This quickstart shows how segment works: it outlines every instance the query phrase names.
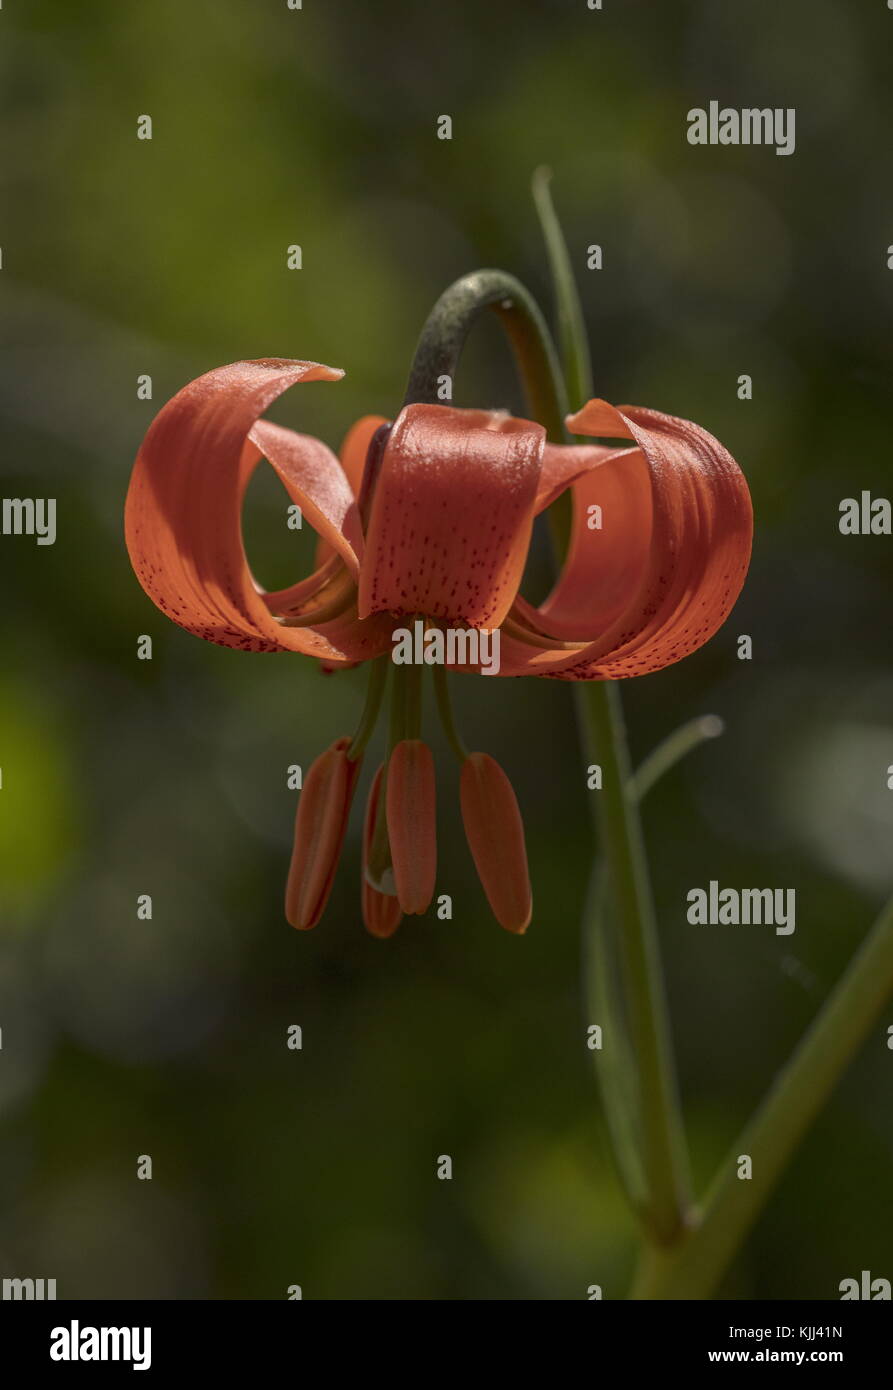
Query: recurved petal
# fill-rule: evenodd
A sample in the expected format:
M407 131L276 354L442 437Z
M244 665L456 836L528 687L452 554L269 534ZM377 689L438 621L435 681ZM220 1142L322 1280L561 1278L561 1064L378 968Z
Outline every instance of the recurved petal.
M362 417L354 423L343 440L339 453L339 461L349 484L354 499L359 500L369 443L376 432L386 422L384 418L370 415ZM316 564L320 567L333 552L332 547L321 532L316 551Z
M531 919L532 905L524 831L518 803L509 779L496 761L485 753L472 753L463 764L460 783L461 810L467 839L480 878L495 918L505 929L519 934L525 931Z
M696 424L638 407L617 408L595 400L567 422L575 432L632 438L635 448L620 451L574 483L575 522L567 563L551 596L538 610L518 600L501 647L501 674L546 674L578 679L620 678L658 670L688 655L706 642L727 618L742 587L749 563L753 524L751 501L746 481L734 459L716 439Z
M397 896L404 914L421 914L428 908L434 892L436 873L436 803L434 766L431 751L420 739L400 741L395 747L388 762L386 784L386 817Z
M261 455L248 436L262 413L289 387L298 382L339 379L342 372L316 363L266 359L236 363L211 371L185 387L164 406L151 425L138 454L128 492L125 515L126 540L131 561L142 586L156 605L179 625L210 641L251 651L298 650L341 664L368 655L369 634L359 635L353 626L282 629L273 617L249 569L242 542L240 516L245 486ZM281 452L287 456L286 485L294 492L301 477L309 507L341 535L343 548L351 546L350 536L342 532L340 523L347 520L345 484L338 461L320 442L295 435ZM327 506L335 504L335 514L327 516Z
M537 514L544 510L573 483L589 474L592 470L616 455L618 451L609 447L596 445L557 445L547 442L544 449L541 472L538 485L535 510Z
M361 900L364 924L371 934L379 938L387 938L394 934L402 920L403 913L396 895L378 892L367 879L366 871L378 818L384 811L381 801L381 791L384 769L383 765L378 768L371 785L365 815L363 838Z
M593 640L604 634L633 601L647 566L653 538L652 474L640 449L606 451L608 457L576 479L571 487L572 527L568 554L552 592L536 612L537 626L551 637L579 642Z
M406 407L397 418L385 448L373 498L359 585L359 612L362 617L384 611L450 619L475 627L496 627L508 611L520 583L532 527L545 435L540 425L498 412L460 410L445 406L417 404Z
M296 814L294 844L286 888L286 917L292 926L304 930L314 927L321 917L330 893L344 840L360 762L348 760L347 753L351 740L345 737L338 740L314 761L304 779Z
M359 514L351 484L339 461L325 444L313 437L302 435L266 420L258 420L248 436L258 450L258 458L266 458L280 478L293 501L300 506L302 514L323 541L339 555L354 578L358 578L363 539Z

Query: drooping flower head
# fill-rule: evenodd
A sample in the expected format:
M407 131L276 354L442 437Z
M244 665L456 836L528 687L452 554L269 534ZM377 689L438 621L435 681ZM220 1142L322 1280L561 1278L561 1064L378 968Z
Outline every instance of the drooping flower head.
M615 443L560 445L547 442L543 425L499 411L463 410L444 405L410 404L392 422L368 416L349 431L339 459L323 442L263 420L264 411L292 384L340 379L342 372L311 362L265 359L220 367L189 384L161 409L139 450L126 502L126 540L134 569L149 598L175 623L206 640L252 652L294 651L317 659L329 670L385 659L393 652L395 631L415 621L427 629L499 632L500 661L489 673L594 681L639 675L670 665L702 646L726 619L743 584L751 551L752 515L747 483L729 452L701 427L665 414L593 400L567 422L575 434ZM436 868L433 759L419 736L417 713L409 714L371 793L364 836L363 912L368 929L382 938L396 930L401 914L423 912L433 897ZM326 903L347 823L368 728L361 739L340 738L308 772L299 804L287 897L287 917L297 927L315 926ZM462 746L462 815L474 859L494 915L509 931L524 932L531 912L524 836L514 792L501 769L486 754L467 754ZM242 539L241 510L248 481L262 458L268 461L319 538L315 570L287 588L267 594L251 574ZM570 491L574 521L564 565L547 600L534 606L519 593L536 516ZM483 668L465 645L461 658L444 663L472 673Z

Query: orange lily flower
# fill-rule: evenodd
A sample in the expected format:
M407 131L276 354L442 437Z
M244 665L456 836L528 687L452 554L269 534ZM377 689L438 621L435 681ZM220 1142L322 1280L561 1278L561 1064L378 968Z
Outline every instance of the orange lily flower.
M626 443L561 446L547 442L542 425L502 413L429 404L406 405L390 428L382 417L365 417L349 432L339 460L324 443L261 419L283 391L300 382L338 380L342 372L316 363L265 358L212 370L181 390L159 412L140 447L126 501L126 541L135 573L149 597L173 622L206 640L252 652L294 651L319 659L327 669L350 666L391 652L394 629L417 617L438 625L500 631L500 674L602 680L657 671L699 648L727 618L745 579L750 553L753 514L745 478L725 448L698 425L653 411L592 400L567 423L576 434ZM424 912L433 894L435 864L433 774L429 750L411 732L393 751L382 788L376 778L364 853L363 915L373 935L390 935L403 913ZM296 926L314 926L325 905L344 834L360 756L344 738L308 773L298 813L286 915ZM475 860L497 920L519 933L530 920L526 857L515 795L497 764L473 754L463 775L463 815ZM266 593L252 576L241 537L241 508L248 480L265 457L320 538L314 572L284 590ZM570 488L575 519L567 558L550 596L534 607L519 592L535 517ZM385 879L369 863L376 826L385 820L393 873Z

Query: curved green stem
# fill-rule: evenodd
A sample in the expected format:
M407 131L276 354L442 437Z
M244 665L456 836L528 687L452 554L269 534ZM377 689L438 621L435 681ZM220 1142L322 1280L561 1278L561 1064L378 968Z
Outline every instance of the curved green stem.
M549 439L559 443L564 437L565 403L563 385L552 340L542 314L530 294L516 278L500 270L484 269L461 277L440 296L425 323L414 355L404 405L420 402L443 403L438 384L443 376L454 379L464 342L476 321L489 310L500 319L510 339L533 418L545 426Z
M474 324L489 310L499 318L511 343L531 416L545 427L548 440L554 443L566 442L564 421L567 410L564 382L550 332L536 301L515 277L498 269L483 269L463 276L444 291L432 309L424 325L413 358L404 403L441 403L440 384L444 377L454 380L463 347ZM554 543L562 553L567 547L571 526L570 498L564 495L548 510Z

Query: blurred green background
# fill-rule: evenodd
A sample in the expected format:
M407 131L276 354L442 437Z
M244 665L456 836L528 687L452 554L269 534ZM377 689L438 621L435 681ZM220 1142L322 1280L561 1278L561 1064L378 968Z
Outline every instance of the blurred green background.
M304 658L249 656L202 643L166 622L139 590L123 549L122 506L133 456L154 411L192 376L239 357L302 356L346 368L344 383L295 389L273 415L335 445L358 414L397 409L416 336L433 299L453 278L484 263L505 266L547 301L549 284L528 190L532 169L548 162L583 294L600 394L696 419L723 440L746 469L758 523L748 587L727 627L696 657L624 687L635 756L696 713L720 713L728 729L651 794L646 819L686 1112L699 1182L708 1178L893 888L891 538L838 535L842 497L890 494L890 50L893 16L880 0L646 4L555 0L448 4L239 0L38 0L2 9L3 190L0 359L4 495L58 498L57 544L3 537L0 844L0 1275L56 1277L59 1297L282 1298L295 1282L309 1299L581 1299L592 1282L622 1298L633 1263L635 1231L617 1192L586 1045L578 928L590 857L585 772L563 683L456 680L466 740L498 757L513 778L526 819L536 910L527 938L508 937L491 920L460 832L455 770L436 734L440 787L439 891L453 895L454 920L410 919L390 943L370 940L359 921L359 813L324 923L307 935L286 926L281 905L295 803L285 772L355 726L365 682L361 671L325 678ZM843 1277L892 1276L890 1057L879 1027L815 1127L720 1291L727 1298L836 1298ZM710 101L797 108L797 152L688 146L685 113ZM797 932L687 925L684 895L714 878L723 885L796 888ZM258 576L273 586L306 572L311 538L286 531L282 492L266 477L249 492L245 536ZM522 407L498 327L484 326L465 356L456 403ZM589 244L603 246L604 270L585 270ZM737 634L753 636L753 661L736 659ZM434 1177L440 1153L453 1156L453 1182ZM136 1180L138 1155L153 1156L153 1181ZM452 142L435 138L438 115L453 116ZM154 400L137 400L139 374L153 376ZM737 399L739 374L753 376L753 401ZM136 918L141 893L153 895L153 921ZM285 268L291 243L303 246L303 270ZM142 633L153 636L154 660L136 660ZM140 114L154 121L152 142L135 138ZM285 1047L292 1023L303 1027L303 1051Z

